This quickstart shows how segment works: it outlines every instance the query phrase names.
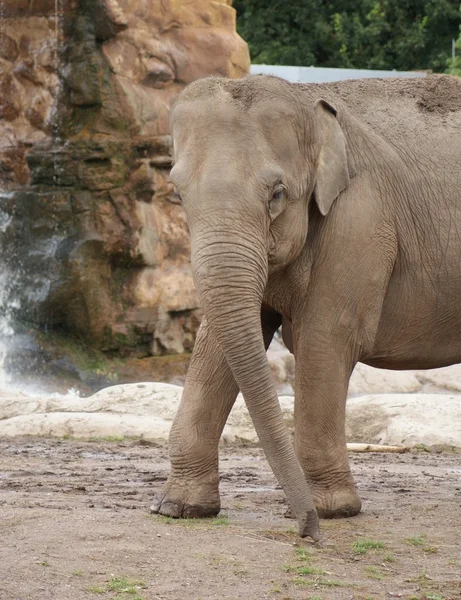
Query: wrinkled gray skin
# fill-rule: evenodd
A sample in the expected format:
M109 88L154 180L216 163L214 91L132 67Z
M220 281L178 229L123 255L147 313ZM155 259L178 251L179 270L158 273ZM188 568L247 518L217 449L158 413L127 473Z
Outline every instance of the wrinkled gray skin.
M235 81L213 78L196 81L184 91L172 110L171 125L176 158L171 176L184 205L191 234L193 272L205 316L199 332L180 407L170 435L171 474L152 510L165 515L198 517L216 515L220 508L218 485L218 441L239 389L243 393L266 456L298 519L300 535L318 538L317 512L320 517L352 516L362 508L348 464L345 434L345 404L349 379L356 362L392 369L431 368L461 362L461 103L461 79L434 76L425 80L373 80L338 84L297 86L272 77L258 76ZM296 360L294 452L283 423L265 352L275 331L283 322L283 335Z

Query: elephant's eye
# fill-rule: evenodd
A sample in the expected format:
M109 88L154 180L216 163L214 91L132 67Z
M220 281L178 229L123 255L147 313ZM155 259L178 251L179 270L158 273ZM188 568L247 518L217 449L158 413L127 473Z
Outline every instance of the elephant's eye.
M174 187L174 189L173 193L171 197L171 202L177 204L182 204L182 200L181 196L178 191L176 187Z
M277 185L277 187L273 190L271 198L268 206L270 219L273 220L282 213L285 207L286 203L286 197L285 188L281 185Z

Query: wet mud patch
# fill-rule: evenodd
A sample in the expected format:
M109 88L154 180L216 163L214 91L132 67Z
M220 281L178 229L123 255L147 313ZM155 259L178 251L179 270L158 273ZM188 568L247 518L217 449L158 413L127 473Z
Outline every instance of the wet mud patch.
M223 509L219 518L199 521L177 520L148 515L149 504L167 476L169 467L166 447L145 446L132 441L104 441L84 442L23 438L0 440L0 599L5 600L81 600L102 598L107 600L260 599L360 599L450 600L461 598L461 458L460 454L420 452L402 455L379 454L351 455L352 466L364 505L362 514L355 518L322 522L323 543L318 545L298 539L295 522L284 518L286 504L260 449L225 447L221 454L221 490Z

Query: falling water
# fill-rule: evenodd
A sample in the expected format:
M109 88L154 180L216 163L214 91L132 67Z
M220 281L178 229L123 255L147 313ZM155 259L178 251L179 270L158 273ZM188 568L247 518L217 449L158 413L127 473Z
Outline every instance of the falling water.
M6 361L7 351L15 331L12 326L12 311L16 308L9 300L11 284L11 275L4 265L0 267L0 387L4 387L10 382L6 370ZM4 232L12 219L6 213L0 210L0 235Z
M6 371L6 360L8 348L10 346L14 332L12 324L12 313L16 307L16 303L10 301L11 287L13 279L5 264L4 255L3 259L0 265L0 387L5 387L9 382L9 378ZM11 215L3 210L3 200L8 199L9 195L2 193L0 196L0 237L4 235L10 224L12 219ZM0 0L0 33L3 33L5 22L5 4L3 0Z
M14 275L6 269L2 268L0 272L0 388L9 386L11 383L11 377L8 372L6 363L8 351L11 350L14 343L14 335L13 320L14 312L19 309L20 304L18 299L11 299L11 292L14 285Z
M14 207L17 191L6 191L0 180L0 388L13 387L13 377L10 372L14 350L18 354L18 343L21 337L15 330L14 320L21 306L19 295L19 289L26 293L28 301L35 302L42 299L43 294L32 277L25 283L23 271L15 256L14 244L11 239L10 231L15 229L14 218ZM59 155L59 149L62 143L60 137L59 106L63 90L60 74L61 70L60 55L64 35L63 30L63 13L61 4L62 0L55 0L54 11L54 69L56 77L55 81L54 102L51 118L52 122L52 134L53 178L55 185L58 185L59 171L58 165ZM0 33L6 32L8 14L4 0L0 0ZM34 295L40 294L40 298L36 298ZM54 244L54 237L49 242Z

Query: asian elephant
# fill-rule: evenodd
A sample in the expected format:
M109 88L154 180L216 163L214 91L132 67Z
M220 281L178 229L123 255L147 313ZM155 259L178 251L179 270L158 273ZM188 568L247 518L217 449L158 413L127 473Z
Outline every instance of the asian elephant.
M461 362L461 78L437 75L419 79L375 79L328 84L292 84L272 76L252 76L239 80L209 78L196 81L183 91L170 113L175 162L170 175L185 209L191 236L192 269L205 317L199 330L181 404L170 434L171 474L152 510L163 515L196 517L216 515L220 509L218 485L218 441L239 389L243 394L265 454L297 518L301 536L319 537L318 517L354 516L362 506L349 468L345 434L345 405L349 379L356 362L389 369L435 368ZM265 351L279 325L296 361L294 449L284 425Z

